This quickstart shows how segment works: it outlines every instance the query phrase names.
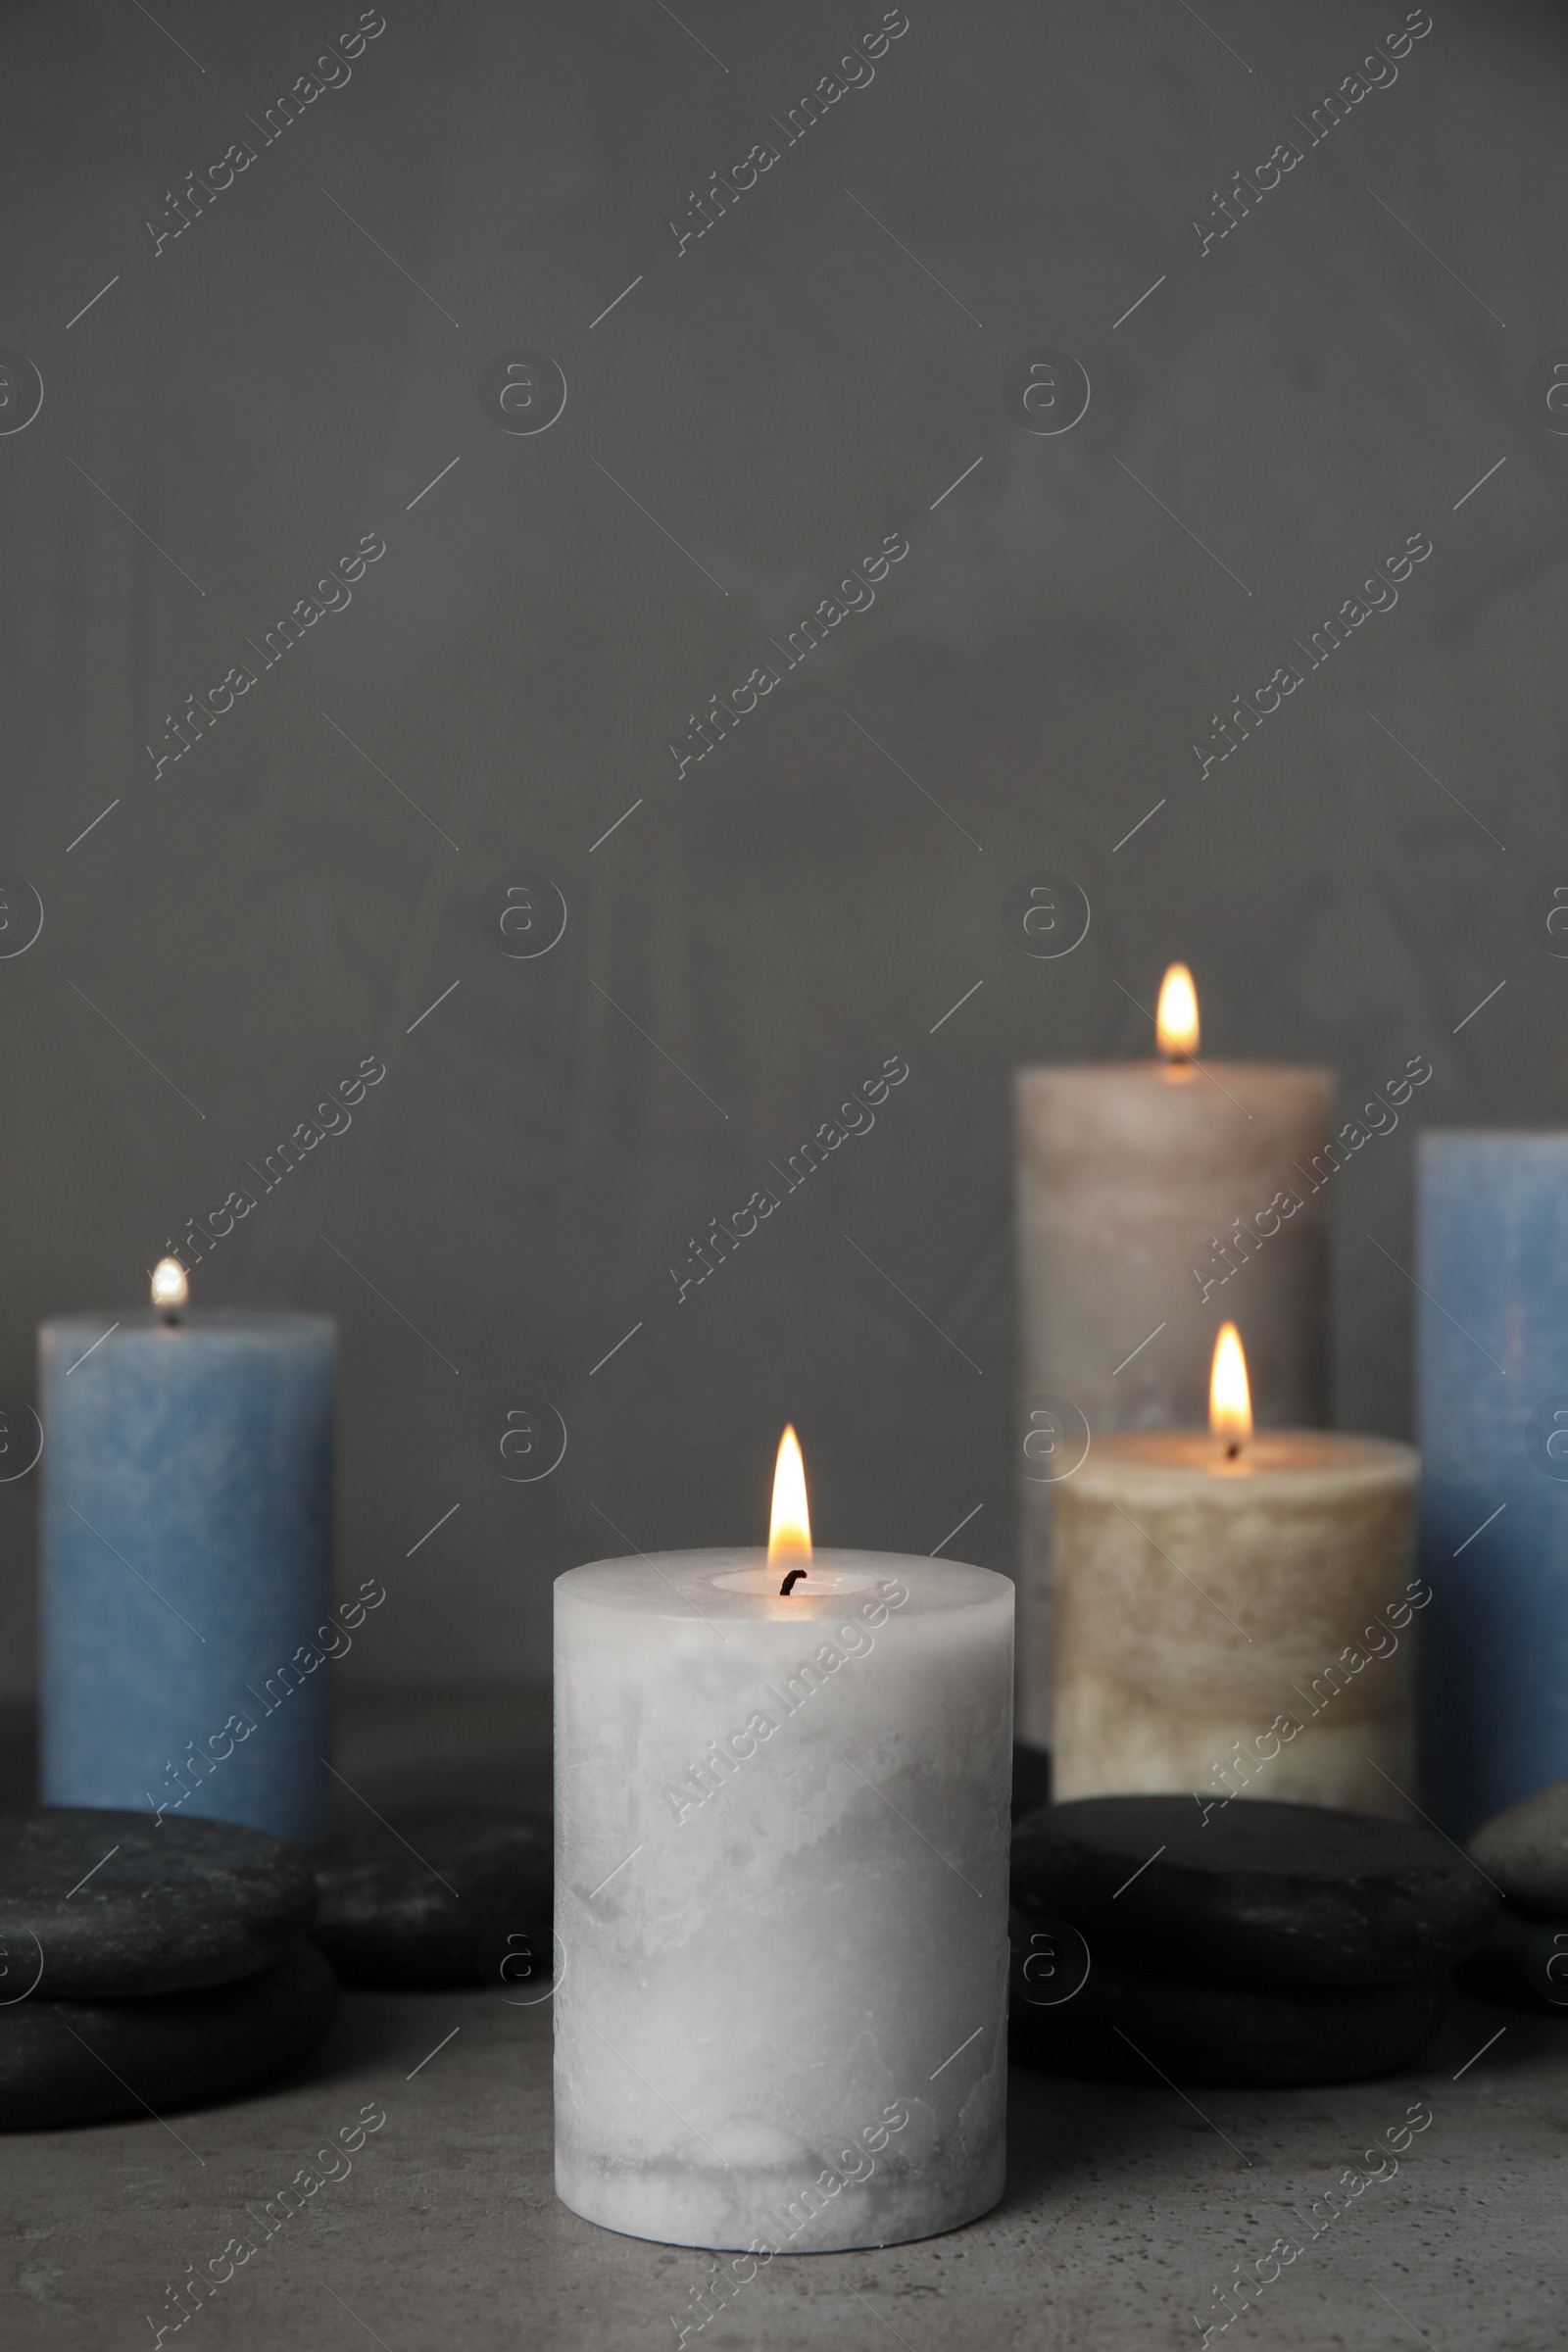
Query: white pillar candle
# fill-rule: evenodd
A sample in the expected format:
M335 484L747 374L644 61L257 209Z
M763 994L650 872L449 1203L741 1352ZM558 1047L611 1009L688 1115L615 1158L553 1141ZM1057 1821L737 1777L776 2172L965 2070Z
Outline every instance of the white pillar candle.
M1195 1791L1202 1803L1251 1794L1402 1816L1411 1780L1408 1671L1413 1615L1431 1595L1410 1571L1417 1454L1402 1445L1319 1431L1248 1432L1245 1372L1233 1327L1226 1326L1214 1354L1216 1396L1228 1361L1240 1388L1213 1413L1216 1429L1124 1433L1098 1440L1087 1462L1055 1491L1056 1680L1053 1791L1059 1799L1125 1791Z
M1027 1068L1015 1072L1020 1363L1025 1421L1020 1504L1018 1736L1031 1744L1052 1745L1052 1509L1054 1472L1076 1459L1087 1432L1200 1423L1214 1331L1226 1315L1242 1325L1262 1423L1311 1427L1325 1419L1327 1277L1323 1205L1335 1079L1327 1070L1198 1061L1197 1008L1185 967L1173 966L1160 999L1163 1017L1179 974L1190 995L1191 1033L1161 1030L1161 1062Z
M956 2227L993 2207L1004 2189L1007 1883L1013 1592L1008 1580L975 1566L867 1552L819 1551L787 1598L763 1552L737 1548L604 1561L569 1571L555 1584L557 1876L556 2133L558 2194L585 2219L640 2237L718 2249L819 2251L901 2242Z

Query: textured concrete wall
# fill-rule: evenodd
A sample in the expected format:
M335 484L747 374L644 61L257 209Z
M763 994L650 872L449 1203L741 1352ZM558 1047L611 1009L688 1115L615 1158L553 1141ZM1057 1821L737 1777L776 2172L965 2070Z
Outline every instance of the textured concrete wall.
M385 1575L393 1600L346 1671L379 1680L533 1674L546 1651L551 1575L601 1551L759 1538L779 1426L802 1428L821 1540L928 1551L976 1507L955 1548L1012 1564L1009 1072L1019 1059L1139 1054L1161 967L1194 964L1213 1054L1335 1063L1351 1099L1425 1054L1436 1074L1402 1121L1336 1178L1337 1418L1375 1432L1409 1429L1412 1125L1563 1116L1565 965L1533 938L1526 902L1561 861L1565 466L1530 369L1560 341L1564 34L1556 12L1464 0L1319 119L1403 7L926 5L793 135L789 113L881 19L880 8L405 6L357 50L355 6L8 12L0 145L7 263L0 339L42 376L42 410L0 443L6 696L0 861L43 906L42 934L0 965L6 1268L0 1390L27 1396L39 1315L133 1303L164 1242L248 1185L258 1204L196 1267L200 1299L327 1308L341 1318L344 1573ZM0 1673L29 1675L34 1481L0 1486ZM1071 876L1094 914L1074 954L1046 961L1010 944L1007 893L1041 868ZM909 1074L793 1194L773 1172L891 1057ZM1020 390L1042 346L1073 356L1092 395L1070 431L1026 429ZM271 1192L250 1174L368 1057L386 1074ZM532 1485L503 1480L498 1437L527 1396L564 1417L565 1458ZM568 398L546 431L505 430L499 388L517 349L550 355ZM1314 668L1311 633L1414 533L1433 552ZM565 932L531 960L502 954L498 906L517 873L547 877L533 919ZM781 1205L699 1287L688 1242L767 1186ZM1286 664L1303 680L1230 757L1212 719ZM780 678L705 757L691 718L766 665ZM248 666L256 678L181 756L167 718ZM269 111L342 32L347 56L290 123ZM317 593L335 604L270 659L268 630ZM849 610L789 664L790 630L837 595ZM33 379L13 362L0 421L24 416Z

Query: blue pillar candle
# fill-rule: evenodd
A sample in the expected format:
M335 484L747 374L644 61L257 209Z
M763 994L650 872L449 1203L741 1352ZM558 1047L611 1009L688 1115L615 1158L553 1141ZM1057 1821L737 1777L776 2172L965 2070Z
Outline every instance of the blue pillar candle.
M1447 1832L1460 1838L1484 1819L1568 1773L1568 1133L1442 1132L1423 1135L1419 1156L1419 1352L1422 1571L1434 1596L1422 1622L1421 1735L1425 1803Z
M330 1816L331 1664L348 1642L331 1619L335 1331L330 1319L299 1313L196 1312L61 1319L40 1328L40 1396L45 1434L41 1547L41 1788L43 1802L215 1817L293 1839L324 1828Z

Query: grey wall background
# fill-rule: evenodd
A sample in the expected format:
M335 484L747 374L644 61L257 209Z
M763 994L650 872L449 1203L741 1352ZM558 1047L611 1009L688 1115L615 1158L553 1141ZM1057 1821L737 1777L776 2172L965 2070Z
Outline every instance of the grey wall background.
M42 371L42 412L0 446L6 703L0 859L42 899L43 933L0 970L7 1117L0 1389L29 1396L38 1317L139 1301L148 1264L371 1054L387 1079L196 1271L199 1299L327 1308L341 1321L343 1576L384 1575L393 1596L346 1671L382 1682L523 1679L546 1660L552 1575L606 1550L760 1539L777 1430L793 1416L806 1442L819 1540L927 1551L979 1504L956 1549L1012 1565L1009 1071L1021 1059L1146 1054L1145 1005L1173 956L1194 964L1213 1055L1333 1062L1349 1096L1428 1054L1423 1123L1561 1119L1567 969L1531 939L1527 894L1567 859L1562 800L1565 441L1530 411L1530 366L1563 341L1565 37L1556 11L1436 0L1431 32L1318 146L1292 129L1406 14L1399 5L934 5L709 233L680 252L669 226L881 18L878 7L441 6L386 0L384 32L270 146L252 127L357 10L13 6L3 28L4 343ZM1366 1235L1411 1265L1410 1119L1338 1177L1336 1417L1380 1433L1410 1428L1410 1290ZM911 1068L877 1119L683 1304L666 1270L890 1054ZM1434 555L1236 757L1200 778L1192 739L1419 529ZM667 744L891 531L909 556L712 756L678 779ZM387 553L186 758L155 777L145 745L368 532ZM1001 904L1016 876L1045 866L1075 876L1095 908L1083 947L1056 962L1009 947ZM999 391L1009 359L1040 344L1070 350L1093 382L1088 415L1058 438L1022 430ZM537 437L498 430L475 389L487 359L519 344L551 353L570 386L564 414ZM0 1487L0 1674L31 1676L34 1479ZM482 892L519 867L552 877L570 918L548 956L510 961L480 934ZM523 1392L554 1401L570 1443L550 1479L510 1487L483 1460L491 1409ZM1190 220L1292 134L1304 161L1206 255ZM242 137L257 161L157 256L145 220Z

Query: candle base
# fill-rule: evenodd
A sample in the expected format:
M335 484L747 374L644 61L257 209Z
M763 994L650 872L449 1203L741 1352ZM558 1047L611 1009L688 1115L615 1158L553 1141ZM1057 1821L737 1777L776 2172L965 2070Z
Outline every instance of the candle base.
M1082 1666L1058 1690L1053 1789L1056 1800L1118 1793L1194 1793L1200 1801L1224 1804L1233 1795L1341 1807L1404 1821L1411 1813L1398 1791L1411 1786L1410 1735L1402 1705L1378 1713L1343 1714L1338 1721L1314 1722L1308 1698L1282 1683L1272 1718L1265 1702L1242 1718L1233 1703L1209 1712L1171 1709L1119 1676Z
M641 2239L712 2251L762 2255L867 2250L940 2235L978 2219L999 2203L1004 2188L1004 2151L999 2132L988 2132L956 2180L914 2175L906 2159L899 2172L858 2182L845 2180L836 2167L804 2154L799 2164L745 2171L696 2168L683 2162L629 2168L557 2146L556 2193L570 2210L596 2226Z

